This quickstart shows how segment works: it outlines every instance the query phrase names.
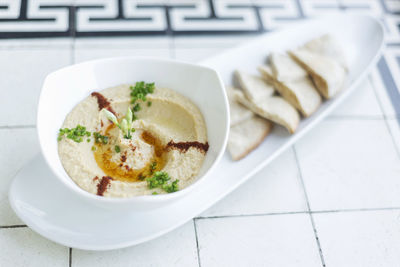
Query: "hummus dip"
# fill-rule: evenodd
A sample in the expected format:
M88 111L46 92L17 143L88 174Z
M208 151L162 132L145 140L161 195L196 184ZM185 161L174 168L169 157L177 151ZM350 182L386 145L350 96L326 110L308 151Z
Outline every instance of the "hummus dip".
M133 87L129 85L121 85L93 93L74 107L67 116L60 131L58 146L58 151L63 167L74 182L80 187L88 192L106 197L112 197L123 198L142 195L170 193L184 188L194 182L203 162L208 149L207 130L202 114L195 104L181 94L169 89L156 87L153 92L146 95L146 101L140 100L134 100L132 105L131 91ZM119 123L126 115L128 109L134 110L134 118L131 125L133 129L128 139L123 131L105 115L104 109L114 114ZM63 129L72 129L78 126L85 127L87 132L79 141L61 134ZM157 186L158 181L153 180L164 179L165 185L169 186L171 190L162 186ZM140 104L140 108L134 108L135 104Z

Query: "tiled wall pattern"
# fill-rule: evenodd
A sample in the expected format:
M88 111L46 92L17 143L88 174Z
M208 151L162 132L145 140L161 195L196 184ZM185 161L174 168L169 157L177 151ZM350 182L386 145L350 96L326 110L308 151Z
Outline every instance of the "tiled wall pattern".
M399 36L399 20L397 16L400 8L397 0L261 0L1 0L0 5L0 38L53 37L67 36L76 37L90 36L153 35L209 34L250 33L267 31L305 17L334 13L339 11L373 15L382 18L387 27L390 41Z
M400 0L57 0L0 0L0 266L267 266L400 266L400 37ZM35 129L36 107L42 81L46 74L58 68L78 62L102 57L135 55L164 57L196 62L251 39L256 35L290 24L307 17L328 15L338 13L369 14L380 19L386 30L387 49L376 67L355 93L326 119L296 144L244 185L198 217L165 236L138 246L107 252L90 252L63 247L41 237L29 229L12 212L7 199L8 188L15 173L39 152Z

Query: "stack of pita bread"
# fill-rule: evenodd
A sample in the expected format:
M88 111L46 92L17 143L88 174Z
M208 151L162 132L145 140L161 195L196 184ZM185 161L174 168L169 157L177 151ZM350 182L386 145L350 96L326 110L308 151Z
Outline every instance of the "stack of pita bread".
M285 127L291 135L296 132L301 117L308 117L318 109L323 99L333 98L342 89L347 73L347 66L341 48L330 35L324 35L310 41L304 45L286 53L270 53L269 58L269 64L257 67L261 76L248 74L242 71L236 70L234 74L238 88L228 87L227 92L229 100L231 115L230 135L228 142L228 149L233 159L238 160L242 159L258 146L266 137L270 133L274 123Z

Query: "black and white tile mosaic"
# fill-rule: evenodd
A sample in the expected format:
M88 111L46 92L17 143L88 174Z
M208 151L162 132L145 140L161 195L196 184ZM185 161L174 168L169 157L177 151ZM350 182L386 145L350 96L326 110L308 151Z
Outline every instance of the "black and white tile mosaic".
M157 35L211 34L254 33L267 31L305 17L320 15L342 11L349 12L365 13L380 17L387 25L390 40L400 39L400 18L396 15L400 14L400 6L397 0L292 0L1 0L0 5L0 38L58 37L112 36Z

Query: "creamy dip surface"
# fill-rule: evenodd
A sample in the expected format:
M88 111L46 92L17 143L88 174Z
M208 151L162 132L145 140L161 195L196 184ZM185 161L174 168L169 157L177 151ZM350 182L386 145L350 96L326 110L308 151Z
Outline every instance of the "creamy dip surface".
M184 188L194 182L203 162L208 149L207 130L202 114L195 104L182 95L170 89L156 87L153 93L146 94L146 101L139 100L132 104L131 85L121 85L93 93L74 107L72 111L68 114L61 129L73 129L79 125L85 127L88 133L79 141L67 138L67 134L60 136L58 143L58 151L63 167L74 182L80 187L88 192L106 197L112 197L123 198L142 195L170 193ZM128 110L133 108L137 103L141 107L134 110L134 119L131 125L132 130L129 137L114 123L105 115L104 109L114 114L120 125ZM170 186L174 181L177 187L173 190L167 189L163 186ZM157 186L165 177L166 174L168 178L163 185Z

